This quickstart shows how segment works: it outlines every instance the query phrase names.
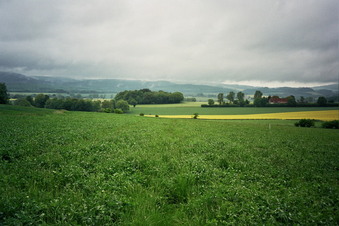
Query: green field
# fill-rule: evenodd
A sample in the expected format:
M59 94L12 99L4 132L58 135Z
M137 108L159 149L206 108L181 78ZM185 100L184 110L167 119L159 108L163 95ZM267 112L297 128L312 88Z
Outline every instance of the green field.
M204 120L147 118L134 115L139 106L130 114L122 115L102 113L68 112L0 105L0 225L78 225L222 225L226 224L239 225L277 225L282 224L323 225L337 225L339 221L339 189L338 184L339 154L339 131L330 129L293 127L294 121L256 120L208 121ZM232 108L222 110L238 111ZM154 114L158 112L143 112Z
M194 113L198 113L201 115L234 115L257 114L271 113L290 112L309 111L332 110L338 110L338 107L242 107L206 108L201 107L202 102L189 102L187 103L176 104L156 105L136 105L136 107L130 107L131 111L130 114L138 114L143 113L146 115L152 114L150 115L193 115Z

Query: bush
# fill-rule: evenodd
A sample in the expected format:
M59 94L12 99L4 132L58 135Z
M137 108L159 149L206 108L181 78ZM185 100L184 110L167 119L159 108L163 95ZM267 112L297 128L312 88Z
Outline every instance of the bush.
M334 121L329 121L322 123L322 127L324 128L339 129L339 120L332 120Z
M129 106L128 102L123 100L119 100L116 104L116 107L120 109L121 110L126 113L127 112L129 111Z
M102 112L109 113L113 112L112 111L112 109L108 108L104 108L103 107Z
M155 115L155 117L159 117L159 115Z
M119 114L123 114L124 113L123 110L119 109L121 108L116 108L115 110L114 108L114 113Z
M27 107L32 107L32 106L29 101L28 101L25 99L20 98L14 101L14 105L22 106Z
M314 120L310 119L303 119L299 120L299 122L297 122L296 121L295 126L300 127L314 127Z
M199 114L198 113L194 113L193 115L193 119L197 119L199 116Z
M141 113L138 115L143 116L144 116L144 113Z

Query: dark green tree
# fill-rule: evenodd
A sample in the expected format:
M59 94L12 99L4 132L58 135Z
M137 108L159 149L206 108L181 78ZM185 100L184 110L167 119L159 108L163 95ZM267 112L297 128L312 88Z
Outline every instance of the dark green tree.
M9 102L9 96L7 92L7 88L5 83L0 83L0 104L8 104Z
M22 106L27 107L32 107L32 106L29 101L28 101L24 98L19 98L14 101L14 105Z
M302 95L299 100L299 103L305 103L306 101L304 97Z
M231 103L233 103L235 98L235 94L232 90L231 93L230 91L226 97L229 101Z
M257 90L254 95L254 99L261 98L262 98L263 93L262 92Z
M237 98L239 102L239 103L244 102L244 100L245 94L242 92L238 92L237 94Z
M48 95L40 94L39 94L35 97L34 102L34 106L41 108L44 108L45 106L46 101L50 98L49 97Z
M213 104L214 106L214 102L215 103L213 99L208 99L208 105L212 106Z
M123 100L119 100L116 104L116 108L121 109L124 113L125 111L125 113L129 111L129 105L127 101Z
M137 101L136 100L132 98L133 99L131 99L127 102L134 107L137 105Z
M264 107L266 106L268 102L268 98L262 97L264 98L256 98L254 101L254 105L257 107Z
M139 90L132 90L128 91L126 90L117 94L115 97L116 101L120 100L124 100L131 104L131 102L134 98L138 104L160 104L175 103L179 103L183 101L184 97L182 93L178 92L170 93L162 91L161 90L157 92L150 91L149 89L143 89Z
M287 105L293 107L297 105L297 103L294 96L292 95L288 97L287 96L288 101Z
M48 99L45 104L45 108L54 109L63 109L64 107L64 100L55 98L51 98L53 99Z
M183 101L184 100L184 96L183 95L181 92L176 92L169 94L169 102L172 103L179 103Z
M327 104L327 99L325 97L321 96L320 96L317 101L317 104L320 106L326 106Z
M111 104L109 100L105 100L101 103L101 107L104 108L112 108Z
M26 99L31 105L34 105L34 101L32 97L33 96L27 96Z
M222 105L224 102L224 94L223 93L219 93L217 97L218 99L219 105Z
M257 90L254 95L254 105L258 107L262 107L266 105L266 102L268 102L267 98L262 98L263 93L262 92Z

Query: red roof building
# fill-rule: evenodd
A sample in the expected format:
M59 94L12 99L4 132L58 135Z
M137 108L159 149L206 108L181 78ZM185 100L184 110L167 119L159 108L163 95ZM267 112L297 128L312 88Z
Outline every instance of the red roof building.
M288 102L288 98L271 97L269 100L269 104L287 104Z

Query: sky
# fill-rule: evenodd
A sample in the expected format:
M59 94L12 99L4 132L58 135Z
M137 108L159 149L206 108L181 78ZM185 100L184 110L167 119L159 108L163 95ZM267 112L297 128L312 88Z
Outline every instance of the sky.
M31 75L75 78L79 79L110 78L148 80L164 80L200 84L223 83L272 86L286 85L293 86L301 86L337 83L339 75L338 39L339 35L339 2L335 0L172 0L72 0L0 0L0 71L8 71Z

